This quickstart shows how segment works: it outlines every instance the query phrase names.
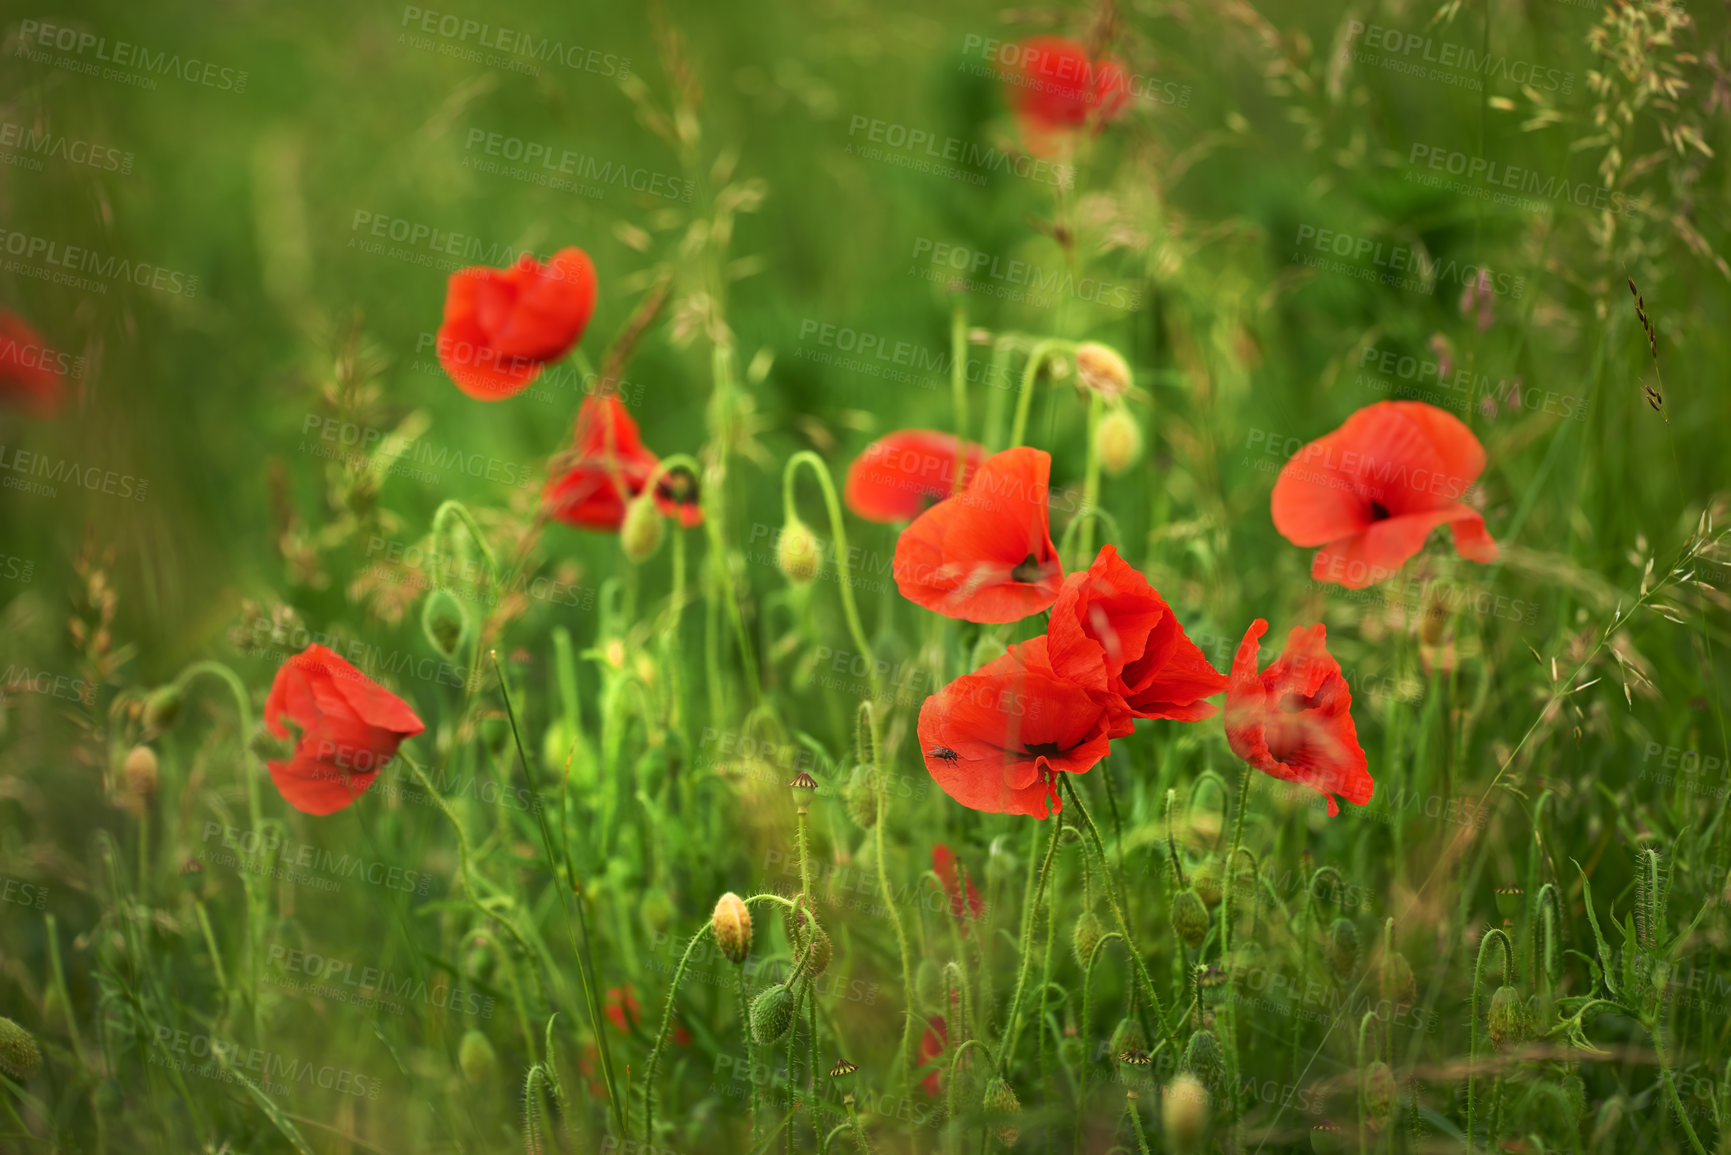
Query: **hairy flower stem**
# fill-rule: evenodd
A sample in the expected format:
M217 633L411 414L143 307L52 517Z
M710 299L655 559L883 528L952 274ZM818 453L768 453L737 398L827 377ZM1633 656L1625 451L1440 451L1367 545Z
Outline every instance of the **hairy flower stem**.
M1083 513L1092 513L1098 505L1100 484L1101 462L1096 443L1096 433L1103 414L1103 402L1098 393L1093 393L1089 409L1086 434L1087 440L1082 507ZM1076 553L1071 563L1073 569L1082 569L1088 565L1093 552L1093 539L1094 519L1090 515L1082 525L1079 534Z
M964 479L967 457L965 450L968 436L969 414L966 373L967 361L967 321L965 300L959 297L952 309L951 328L952 362L951 371L952 396L955 413L957 449L951 493L960 492Z
M1031 879L1032 890L1024 907L1024 914L1019 943L1019 962L1017 980L993 1065L998 1074L1003 1075L1008 1055L1013 1049L1018 1027L1019 1010L1033 953L1032 940L1041 896L1044 892L1054 859L1062 828L1061 823L1054 823L1047 850L1036 880ZM1032 866L1032 855L1038 844L1039 826L1034 826L1035 841L1030 850L1030 866Z
M949 1145L952 1150L961 1149L963 1135L953 1126L956 1115L956 1096L959 1079L959 1073L962 1057L971 1048L978 1048L983 1051L990 1057L990 1051L980 1039L968 1039L952 1051L949 1068L949 1075L944 1089L946 1096L946 1114L951 1123L949 1134L950 1141Z
M1247 762L1242 769L1240 787L1231 843L1222 877L1223 891L1220 958L1222 966L1230 977L1232 965L1231 951L1234 928L1237 860L1242 847L1242 837L1250 793L1252 769ZM1228 998L1226 1002L1228 1086L1237 1088L1240 1065L1236 1000ZM1229 1118L1235 1123L1237 1118L1237 1095L1232 1095L1227 1104Z
M1484 968L1492 943L1496 942L1503 950L1502 985L1512 983L1513 971L1513 947L1508 935L1499 928L1489 928L1482 937L1474 966L1467 1089L1466 1137L1469 1149L1476 1149L1476 1139L1473 1129L1475 1106L1475 1091Z
M743 964L735 967L739 1005L739 1021L746 1054L748 1072L754 1071L753 1042L749 1026L749 1008L748 995ZM749 1104L749 1114L750 1134L755 1138L758 1125L758 1103L757 1086L755 1080L747 1079L750 1085Z
M1062 785L1080 814L1094 846L1101 865L1100 876L1104 881L1109 901L1133 963L1133 970L1137 983L1156 1021L1169 1036L1175 1048L1182 1044L1175 1027L1167 1022L1163 1004L1156 992L1141 953L1137 947L1122 905L1104 846L1098 831L1081 799L1079 791L1066 775L1060 775Z
M1092 980L1095 964L1106 944L1113 940L1124 941L1121 933L1112 931L1103 934L1094 946L1085 964L1084 975L1082 1014L1079 1026L1079 1036L1082 1047L1083 1061L1083 1087L1087 1087L1087 1065L1090 1052L1089 1035L1092 1010ZM1082 1152L1082 1129L1085 1113L1081 1108L1083 1104L1079 1101L1075 1113L1073 1151Z
M646 1146L654 1147L653 1115L655 1102L654 1095L654 1085L659 1059L669 1033L676 997L692 953L711 931L711 924L706 924L693 935L681 957L668 993L664 1014L649 1060L644 1083L644 1109L645 1123L644 1138Z

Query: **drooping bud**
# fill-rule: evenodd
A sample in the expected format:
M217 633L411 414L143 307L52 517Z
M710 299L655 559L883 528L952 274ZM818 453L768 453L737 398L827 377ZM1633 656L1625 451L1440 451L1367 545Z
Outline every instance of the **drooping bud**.
M1197 870L1192 880L1195 891L1210 910L1219 906L1223 897L1223 888L1220 876L1211 869Z
M1385 1124L1391 1117L1396 1100L1396 1085L1392 1071L1386 1062L1378 1061L1371 1063L1364 1076L1364 1098L1367 1116L1379 1127Z
M1072 943L1074 953L1079 965L1086 969L1092 958L1095 949L1105 934L1104 926L1092 910L1088 910L1078 917L1073 930Z
M749 954L752 943L752 924L748 908L740 896L733 892L727 892L717 901L712 917L712 931L718 945L726 957L735 964L742 964Z
M762 992L752 1000L749 1012L750 1030L754 1041L760 1045L769 1045L781 1039L787 1032L792 1022L795 1009L795 998L787 984L775 984Z
M159 778L157 756L148 745L137 745L129 751L123 764L123 776L129 801L141 810L147 806L156 793Z
M179 686L169 683L151 692L145 700L143 713L146 726L153 732L160 733L172 727L178 719L183 700Z
M877 818L877 800L870 767L857 764L844 791L844 800L847 812L854 823L862 830L869 830L875 825Z
M801 585L808 583L817 576L821 568L821 555L817 540L805 523L795 516L783 527L778 541L777 554L778 565L789 581Z
M1187 1044L1183 1060L1183 1069L1200 1080L1211 1093L1218 1094L1223 1088L1225 1065L1224 1056L1217 1038L1212 1031L1204 1029L1193 1033Z
M431 592L424 602L421 618L423 632L434 649L447 659L455 655L468 632L468 621L466 611L455 595L449 589L439 588Z
M1525 1034L1525 1009L1518 993L1514 987L1504 984L1497 989L1491 1000L1488 1015L1487 1033L1492 1042L1499 1047L1521 1041Z
M478 1029L470 1029L463 1035L459 1050L459 1065L466 1080L473 1086L484 1086L490 1083L497 1068L497 1055L486 1035Z
M1186 1072L1178 1075L1164 1090L1162 1101L1162 1123L1168 1148L1183 1155L1198 1150L1208 1122L1209 1104L1208 1092L1194 1076Z
M1120 397L1131 385L1131 370L1123 356L1110 347L1098 342L1084 342L1076 347L1074 360L1081 385L1105 399Z
M983 1098L983 1106L986 1114L997 1121L997 1136L1006 1147L1014 1146L1019 1134L1017 1128L1008 1123L1020 1114L1021 1106L1018 1098L1013 1090L1003 1078L994 1075L987 1084Z
M621 525L620 534L621 547L629 561L640 564L653 556L660 546L665 532L662 516L652 494L647 491L628 502Z
M1178 936L1191 950L1198 949L1207 935L1210 923L1209 912L1201 897L1192 889L1186 888L1175 896L1170 914L1171 925Z
M810 914L802 910L796 910L789 916L791 924L788 937L794 948L795 960L801 965L801 972L809 980L814 980L823 974L830 963L832 955L832 944L829 936Z
M26 1079L37 1070L41 1062L41 1053L33 1036L21 1026L9 1018L0 1017L0 1068L13 1078L20 1080Z
M1411 1003L1416 995L1416 981L1410 963L1404 955L1398 951L1389 955L1383 997L1395 1006Z
M1349 920L1341 916L1332 924L1324 947L1324 954L1336 978L1343 983L1350 979L1357 967L1359 948L1359 940L1356 926Z
M1094 435L1094 450L1105 471L1112 476L1121 476L1139 461L1143 446L1142 432L1134 417L1122 406L1116 406L1103 416L1096 427Z

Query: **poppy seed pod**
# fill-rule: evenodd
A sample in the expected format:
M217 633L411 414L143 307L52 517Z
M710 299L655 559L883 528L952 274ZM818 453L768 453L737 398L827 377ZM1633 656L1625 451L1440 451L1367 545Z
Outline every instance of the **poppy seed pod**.
M1126 1063L1124 1057L1127 1053L1143 1052L1146 1050L1146 1036L1140 1023L1134 1019L1123 1019L1115 1029L1110 1042L1110 1052L1114 1063L1122 1065Z
M1208 910L1202 899L1194 889L1187 888L1175 895L1170 915L1172 928L1186 946L1193 950L1200 947L1209 929L1210 919Z
M801 585L808 583L817 576L821 568L821 556L817 540L809 528L798 517L792 517L782 529L777 545L777 561L780 569L790 582Z
M1094 451L1106 472L1113 477L1122 475L1140 460L1143 446L1142 432L1137 422L1124 407L1118 406L1113 408L1101 418L1094 431L1093 445Z
M436 651L447 659L455 655L468 631L467 616L462 605L449 589L439 588L430 593L423 605L421 624L425 636Z
M26 1079L39 1068L41 1060L41 1054L33 1035L9 1018L0 1017L0 1069L15 1079Z
M123 775L127 791L131 798L141 804L147 805L156 792L158 781L158 758L148 745L137 745L129 751L123 764Z
M1342 982L1347 981L1356 970L1359 950L1359 940L1356 928L1350 920L1343 917L1336 919L1330 929L1324 948L1325 956L1337 979Z
M161 732L173 726L179 717L183 699L180 689L176 684L169 684L152 691L144 701L144 722L152 732Z
M477 1029L471 1029L464 1034L459 1047L459 1065L466 1080L473 1086L483 1086L489 1084L497 1068L497 1055L485 1034Z
M1392 1114L1396 1099L1396 1088L1393 1073L1387 1064L1379 1060L1372 1063L1365 1072L1363 1089L1366 1114L1378 1126L1385 1124Z
M1168 1149L1185 1154L1198 1150L1207 1125L1209 1108L1209 1096L1202 1084L1190 1073L1181 1073L1165 1088L1162 1100L1162 1123Z
M749 1024L753 1040L760 1045L769 1045L781 1039L791 1026L795 1010L794 995L786 984L775 984L762 992L752 1001L749 1012Z
M1498 988L1491 999L1488 1015L1487 1033L1493 1044L1500 1047L1508 1043L1518 1043L1525 1035L1524 1009L1520 996L1514 987L1505 984Z
M1012 1119L1020 1113L1021 1107L1018 1097L1003 1078L995 1076L990 1079L985 1090L982 1103L986 1114L1002 1119L1007 1118ZM999 1125L996 1135L1005 1146L1014 1146L1019 1134L1015 1126Z
M1105 934L1103 924L1093 911L1085 911L1077 920L1074 927L1072 939L1073 950L1079 965L1086 969L1093 956L1093 952Z
M642 563L654 555L661 545L665 533L662 516L653 494L646 492L627 503L620 531L621 547L627 559L634 563Z
M1517 886L1506 886L1495 889L1495 902L1499 915L1505 919L1513 919L1520 913L1524 904L1525 894L1524 888Z
M748 908L740 896L733 892L726 892L717 902L712 915L712 931L718 945L726 957L733 963L742 964L749 954L752 943L752 924Z
M1077 346L1074 357L1078 377L1082 386L1106 399L1117 398L1127 391L1131 383L1131 370L1123 356L1110 347L1098 342L1085 342Z
M1325 1120L1314 1125L1311 1130L1311 1146L1315 1155L1338 1155L1345 1150L1345 1140L1338 1125L1330 1121Z

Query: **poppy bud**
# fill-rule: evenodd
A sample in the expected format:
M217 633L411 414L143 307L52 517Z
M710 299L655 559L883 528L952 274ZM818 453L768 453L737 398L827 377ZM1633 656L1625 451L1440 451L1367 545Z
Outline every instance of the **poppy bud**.
M1211 1030L1204 1029L1194 1032L1188 1042L1183 1059L1183 1069L1201 1081L1205 1087L1216 1093L1220 1091L1225 1069L1224 1056L1217 1038Z
M794 516L783 528L779 537L777 552L778 565L789 581L801 585L808 583L816 577L821 568L821 556L816 538L802 520Z
M1116 350L1097 342L1085 342L1077 346L1073 357L1082 386L1107 399L1116 398L1128 390L1131 383L1131 370L1124 358Z
M814 980L825 972L832 958L832 945L829 935L817 924L815 918L797 910L794 914L790 938L794 948L796 961L800 962L803 973L808 980Z
M626 507L620 531L620 543L626 556L632 563L641 563L653 556L660 546L665 533L662 516L652 493L647 492L631 500Z
M1324 948L1324 954L1337 979L1342 982L1347 981L1355 971L1358 961L1359 941L1356 928L1350 920L1343 917L1336 919L1330 929Z
M1219 906L1224 895L1220 876L1210 870L1199 870L1192 881L1196 892L1210 910Z
M1124 1019L1116 1027L1111 1038L1110 1051L1114 1064L1125 1065L1124 1057L1127 1053L1146 1052L1146 1037L1140 1023L1133 1019Z
M750 952L752 941L752 926L749 911L743 900L735 892L726 892L717 902L712 917L712 932L724 955L733 963L742 964Z
M1396 1005L1411 1003L1416 995L1416 981L1410 963L1402 953L1394 952L1389 959L1385 982L1384 998Z
M447 659L455 655L468 631L467 615L457 597L448 589L439 588L430 593L424 603L421 618L423 632L434 649Z
M161 732L173 726L177 720L182 706L182 696L178 685L169 684L152 691L144 701L144 722L152 732Z
M13 1078L21 1080L26 1079L40 1067L41 1055L36 1041L28 1031L9 1018L0 1017L0 1068Z
M1524 1008L1516 988L1505 984L1498 988L1492 998L1488 1014L1487 1032L1492 1043L1500 1047L1507 1043L1521 1041L1525 1033L1525 1019Z
M1396 1099L1396 1088L1393 1074L1388 1065L1380 1060L1372 1063L1364 1075L1364 1095L1366 1112L1369 1119L1379 1127L1385 1124L1391 1116Z
M915 997L919 1006L934 1014L943 1013L946 997L943 975L938 965L931 958L922 958L915 971Z
M1202 899L1194 889L1187 888L1175 896L1170 915L1171 924L1176 934L1191 949L1198 949L1206 936L1210 923L1209 912Z
M844 799L848 815L861 830L871 830L877 819L877 801L868 766L858 765L844 790Z
M1073 932L1072 944L1076 959L1085 970L1093 956L1094 951L1104 935L1105 931L1100 919L1090 910L1084 912L1076 921Z
M497 1066L496 1052L483 1032L477 1029L471 1029L464 1034L459 1047L459 1065L465 1078L471 1085L482 1086L490 1083Z
M1138 424L1125 408L1117 406L1104 415L1095 429L1093 448L1105 471L1112 476L1120 476L1137 463L1141 456L1143 441L1141 430Z
M1188 1073L1181 1073L1165 1089L1162 1102L1162 1121L1167 1145L1170 1150L1181 1153L1189 1153L1198 1149L1208 1121L1209 1099L1207 1091L1195 1077Z
M486 935L477 933L470 937L468 947L464 959L464 972L469 978L484 981L489 980L494 964L494 955L492 942Z
M153 750L148 745L137 745L127 754L123 766L123 775L130 798L141 806L147 805L156 792L158 781L158 760Z
M1004 1079L994 1076L988 1082L983 1099L984 1110L990 1116L1015 1118L1022 1111L1019 1099ZM1005 1146L1014 1146L1018 1137L1018 1130L1014 1126L1000 1125L995 1133Z
M657 886L649 888L643 895L640 904L640 912L644 926L652 938L665 931L672 921L675 913L673 904L665 889Z
M753 1040L760 1045L770 1045L782 1038L791 1026L795 1010L795 999L788 986L783 983L773 985L762 992L752 1001L749 1012L749 1023Z

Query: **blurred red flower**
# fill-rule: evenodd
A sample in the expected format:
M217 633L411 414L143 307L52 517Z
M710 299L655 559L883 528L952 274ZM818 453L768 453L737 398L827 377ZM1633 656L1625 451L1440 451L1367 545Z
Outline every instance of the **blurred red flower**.
M591 259L581 248L569 247L559 250L545 266L526 253L509 269L480 266L461 269L449 277L442 325L438 331L436 348L441 365L461 390L477 400L494 401L511 397L533 383L545 364L563 356L580 339L592 315L597 300L597 278Z
M603 1001L603 1013L613 1027L622 1034L629 1034L630 1030L641 1025L641 1008L632 986L608 988ZM606 1099L606 1084L596 1077L599 1069L599 1049L594 1042L585 1042L580 1049L579 1070L587 1079L591 1096L598 1099ZM679 1047L690 1046L692 1039L689 1031L676 1021L669 1030L669 1040Z
M1134 717L1192 722L1211 717L1217 708L1206 699L1225 690L1228 680L1212 667L1165 602L1141 573L1120 558L1113 546L1104 546L1088 571L1068 576L1053 608L1048 630L1049 652L1054 670L1061 676L1094 692L1118 696ZM1127 736L1134 727L1130 716L1123 716L1111 737Z
M1467 560L1490 563L1498 557L1498 546L1488 533L1481 514L1461 500L1485 468L1485 450L1465 424L1447 412L1422 402L1386 401L1363 407L1333 432L1303 447L1283 468L1271 492L1272 519L1278 531L1296 546L1322 546L1313 561L1312 579L1358 589L1386 580L1422 548L1432 529L1450 523L1456 550Z
M1085 45L1063 36L1045 35L1024 40L1014 51L1014 65L1007 78L1011 103L1029 138L1041 146L1050 135L1109 122L1121 113L1129 101L1128 76L1121 63L1110 56L1092 57Z
M280 666L266 701L263 718L267 728L277 739L289 739L285 718L300 730L292 758L267 762L274 783L287 803L306 814L326 815L345 808L365 792L405 739L423 732L424 724L405 701L386 690L329 648L315 643Z
M1048 608L1056 598L1064 574L1049 532L1049 490L1050 456L1042 450L1019 446L994 455L982 463L964 490L926 510L900 534L891 568L901 593L914 603L945 616L981 623L1013 622Z
M947 794L962 805L982 812L1024 814L1042 819L1062 809L1056 778L1058 772L1084 773L1109 753L1108 738L1125 721L1123 703L1067 680L1052 670L1045 636L1011 646L1004 655L971 674L956 679L923 703L917 729L928 772Z
M643 492L660 459L643 445L637 424L616 395L606 394L585 399L577 420L574 449L555 464L555 471L564 470L543 489L543 506L554 519L584 529L617 531L623 521L626 503ZM664 475L657 488L656 505L665 516L677 515L684 526L693 527L702 523L702 514L692 495L680 493L677 488L689 479L682 475Z
M932 854L934 871L939 878L949 899L952 917L956 919L963 937L967 935L969 921L978 919L983 912L984 904L971 874L967 877L965 906L955 853L946 845L941 843L934 845ZM963 918L964 908L967 913L967 919Z
M946 1051L948 1040L947 1021L943 1015L930 1015L927 1020L928 1024L919 1044L918 1065L924 1067L940 1057ZM936 1096L942 1091L941 1070L935 1068L922 1078L921 1084L927 1095Z
M1268 624L1260 618L1251 625L1237 653L1230 676L1224 721L1228 741L1234 753L1252 766L1276 778L1313 787L1325 795L1330 815L1338 814L1337 794L1358 806L1370 802L1374 786L1350 711L1352 695L1338 663L1327 651L1323 624L1291 629L1284 653L1259 675L1259 641Z
M0 400L35 416L49 416L58 408L67 358L56 350L23 318L0 307Z
M951 434L919 429L896 431L872 443L850 465L845 484L844 501L855 514L868 521L887 523L912 520L933 503L951 496L958 452L958 439ZM985 456L984 447L969 441L963 446L964 464L963 485L971 478Z

